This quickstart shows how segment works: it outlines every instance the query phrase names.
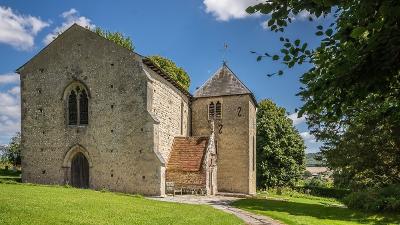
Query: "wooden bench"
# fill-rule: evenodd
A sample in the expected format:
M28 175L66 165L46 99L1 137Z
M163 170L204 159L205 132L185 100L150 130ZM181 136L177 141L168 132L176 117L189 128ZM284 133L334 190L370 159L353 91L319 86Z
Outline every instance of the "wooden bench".
M181 187L179 188L176 187L174 182L166 182L166 194L169 194L167 193L172 192L172 195L175 196L175 193L180 193L181 196L183 193L183 189Z

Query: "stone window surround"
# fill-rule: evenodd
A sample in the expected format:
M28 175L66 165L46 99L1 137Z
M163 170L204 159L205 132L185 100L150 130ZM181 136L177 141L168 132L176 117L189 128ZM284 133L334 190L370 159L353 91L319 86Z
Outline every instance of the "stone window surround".
M70 124L69 121L69 105L68 100L69 102L69 96L71 93L71 91L75 90L78 88L85 91L88 99L88 109L90 108L90 103L91 95L89 89L86 84L79 80L74 80L65 87L63 94L64 108L66 125L69 127L74 127L85 128L88 126L89 122L89 110L88 110L87 114L87 124L80 124L80 104L79 100L80 96L80 93L76 93L77 97L77 124Z
M209 121L213 119L217 120L221 120L222 118L223 113L222 106L222 101L220 100L216 100L215 103L212 101L207 104L207 111L208 119Z

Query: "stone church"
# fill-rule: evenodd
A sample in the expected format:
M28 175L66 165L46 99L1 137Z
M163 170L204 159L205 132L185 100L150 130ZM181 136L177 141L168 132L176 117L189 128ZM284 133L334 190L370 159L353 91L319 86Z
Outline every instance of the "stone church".
M254 194L256 190L255 146L256 142L256 102L252 93L224 63L221 68L192 95L173 80L161 69L147 58L120 46L76 24L68 29L30 60L16 71L20 74L21 85L22 181L31 183L69 185L82 188L103 189L120 192L164 196L166 189L166 183L173 183L175 187L190 190L200 190L208 195L223 192Z

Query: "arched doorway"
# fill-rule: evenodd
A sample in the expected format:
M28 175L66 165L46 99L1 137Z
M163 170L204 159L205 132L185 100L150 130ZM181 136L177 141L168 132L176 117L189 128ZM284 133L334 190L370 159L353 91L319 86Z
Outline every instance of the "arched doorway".
M72 186L80 188L89 188L89 163L85 155L80 152L79 152L77 153L76 153L71 162L71 177L70 181Z

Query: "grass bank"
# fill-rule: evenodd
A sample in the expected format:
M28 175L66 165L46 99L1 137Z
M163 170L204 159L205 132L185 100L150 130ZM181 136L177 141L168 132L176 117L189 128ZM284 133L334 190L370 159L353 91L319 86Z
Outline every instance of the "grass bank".
M205 205L192 205L175 203L171 203L149 200L139 196L126 195L114 193L53 186L30 185L24 184L0 184L0 224L94 224L147 224L151 225L158 224L197 224L201 225L216 224L220 225L244 224L241 220L234 216Z
M268 216L289 225L350 225L369 224L373 225L400 224L400 215L388 214L379 214L365 213L348 209L337 200L329 198L316 197L302 194L293 194L293 193L281 195L261 193L254 199L245 199L234 202L234 206L254 213Z

